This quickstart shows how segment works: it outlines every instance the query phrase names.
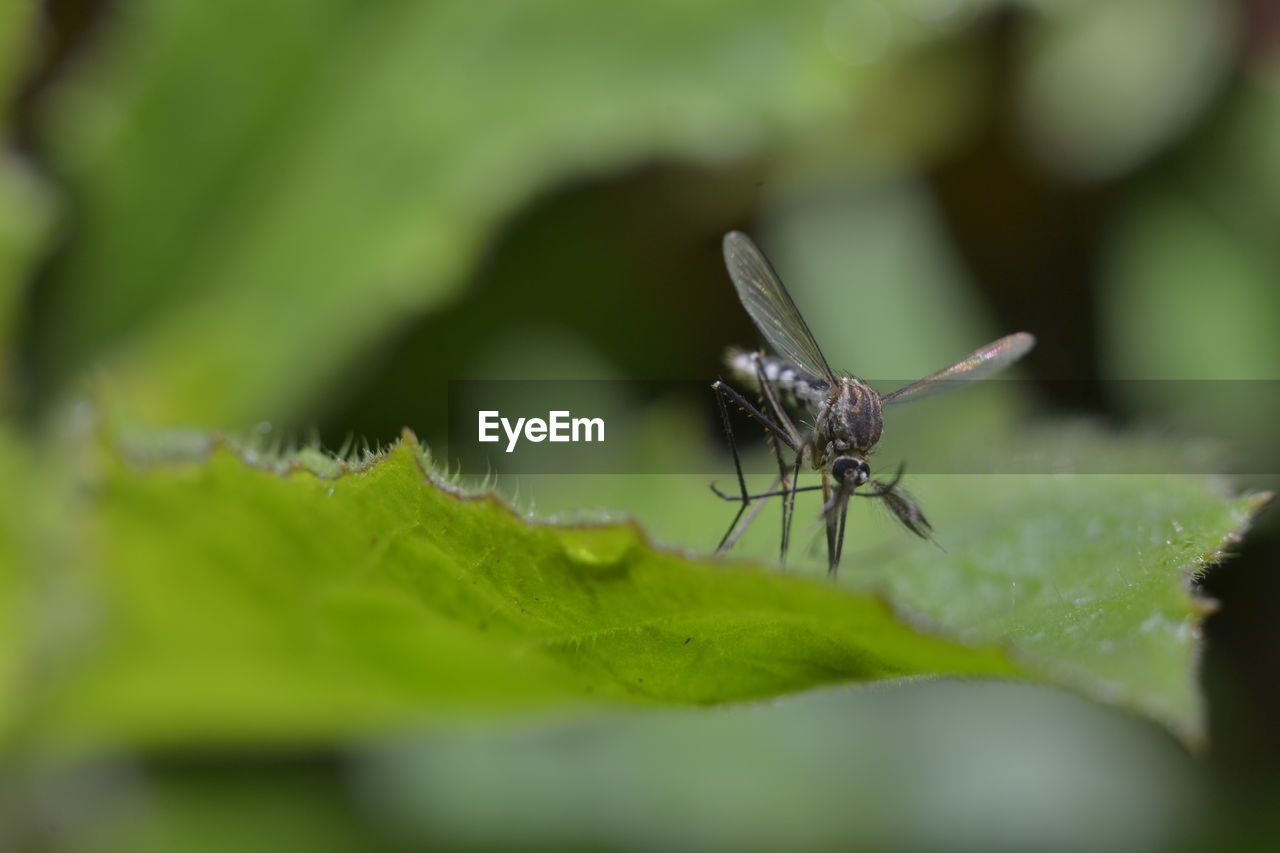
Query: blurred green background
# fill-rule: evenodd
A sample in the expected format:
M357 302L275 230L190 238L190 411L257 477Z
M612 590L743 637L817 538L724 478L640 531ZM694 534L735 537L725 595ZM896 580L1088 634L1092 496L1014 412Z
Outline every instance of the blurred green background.
M1280 17L1266 0L686 2L525 2L56 0L7 3L0 15L0 81L10 92L0 183L0 362L4 473L28 464L23 447L57 447L90 387L122 423L264 435L271 441L391 442L405 425L439 447L449 379L714 379L724 347L758 339L724 275L718 242L727 229L746 229L770 252L832 362L870 378L913 380L1000 334L1025 328L1038 336L1023 406L1120 427L1211 437L1230 446L1251 486L1276 487L1280 304ZM625 715L345 745L326 753L127 756L47 783L36 819L58 822L54 848L158 849L414 847L776 847L789 842L911 848L1161 849L1210 837L1256 841L1276 829L1263 809L1280 791L1280 533L1267 518L1235 559L1204 583L1222 607L1208 622L1203 682L1210 709L1210 748L1195 758L1144 724L1044 689L946 684L815 694L715 718ZM659 438L679 434L689 453L714 452L719 430L710 399L637 399ZM1182 379L1250 383L1211 410L1188 398ZM521 496L551 510L575 508L585 492L526 482ZM840 732L857 725L881 727L884 751L872 756L841 745ZM616 481L595 490L606 509L644 503L643 487Z

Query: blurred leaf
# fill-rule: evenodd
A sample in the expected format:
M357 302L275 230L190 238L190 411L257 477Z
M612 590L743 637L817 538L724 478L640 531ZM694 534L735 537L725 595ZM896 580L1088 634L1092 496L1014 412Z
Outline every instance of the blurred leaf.
M832 687L759 703L704 709L605 709L544 719L473 722L462 727L402 732L344 749L341 757L258 754L226 758L147 759L137 771L91 786L106 768L92 767L76 785L101 792L97 820L82 821L78 837L53 849L70 851L377 850L393 839L398 849L537 850L762 850L799 849L1132 850L1202 849L1200 840L1226 828L1211 820L1198 765L1163 731L1055 690L1004 683L951 682ZM61 839L69 836L66 818L50 822Z
M1280 314L1280 294L1274 284L1280 275L1280 256L1250 240L1193 199L1161 187L1138 198L1123 218L1114 238L1108 285L1109 352L1113 376L1146 380L1280 380L1280 341L1275 334L1274 318ZM1177 381L1169 383L1169 393L1178 394Z
M0 732L9 732L15 724L21 706L23 665L32 652L29 592L27 585L31 578L24 570L29 565L28 530L29 515L26 511L22 487L30 482L28 461L18 440L6 429L0 429L0 481L5 485L0 490Z
M42 334L41 363L62 383L96 360L108 363L145 420L236 426L295 413L352 357L398 321L449 296L478 259L488 228L557 177L598 173L657 156L725 163L768 141L802 135L847 110L850 87L861 72L843 67L823 41L827 3L598 4L576 0L534 4L366 3L349 0L208 3L138 0L120 16L98 59L57 102L47 132L59 168L83 204L80 227L57 274ZM935 19L919 23L915 38L951 25Z
M24 0L4 4L0 12L0 93L4 106L0 108L0 405L5 404L12 378L12 340L16 327L16 317L29 277L32 263L48 231L52 214L52 204L46 190L21 157L11 152L8 147L13 99L9 95L18 88L36 40L33 36L38 4Z
M1017 685L951 683L824 689L772 702L696 712L618 713L499 731L457 732L389 742L366 758L355 789L368 814L433 848L772 850L787 849L950 850L1161 850L1196 837L1204 818L1195 764L1160 732L1054 691Z
M1280 139L1280 74L1249 84L1224 106L1221 120L1131 196L1118 215L1104 258L1103 312L1107 368L1111 378L1126 380L1116 401L1138 415L1188 432L1221 436L1234 442L1242 458L1237 469L1249 473L1276 472L1280 457L1274 440L1276 419L1280 417L1280 344L1274 320L1280 313L1280 176L1274 158Z
M12 338L18 325L18 313L38 250L42 247L52 221L53 204L47 189L22 159L6 151L0 151L0 386L7 385L11 377Z
M86 552L96 557L83 580L97 623L40 716L41 731L55 745L124 741L154 745L324 741L422 718L592 702L715 703L768 695L834 681L883 679L928 673L1013 676L1021 671L1001 650L928 637L898 621L882 599L742 566L703 564L650 546L634 526L574 528L533 525L490 498L465 499L428 480L417 445L411 439L371 466L328 480L298 468L285 475L255 468L221 445L205 461L161 464L139 473L126 463L111 464L95 487Z
M41 5L33 0L15 0L0 7L0 90L7 95L17 90L19 82L27 70L26 66L35 43L36 19ZM7 127L14 101L5 98L3 118Z
M257 759L159 762L145 773L124 773L117 767L111 785L101 784L95 811L75 825L68 821L51 821L53 828L44 831L61 842L48 848L68 853L220 853L232 848L243 853L333 852L410 850L383 834L352 806L348 781L338 772L340 765L336 760L261 757ZM108 775L103 769L91 768L81 776ZM78 803L83 811L86 794L80 793Z
M1230 6L1213 0L1093 0L1081 2L1041 4L1048 10L1040 19L1026 50L1021 109L1026 130L1047 165L1062 174L1090 178L1110 177L1128 170L1154 154L1188 126L1226 78L1235 21Z
M1215 116L1215 121L1204 129L1177 164L1178 188L1191 190L1220 218L1261 250L1280 258L1280 157L1275 156L1280 147L1280 63L1273 62L1250 77L1243 77Z
M762 231L762 245L774 262L833 366L847 369L887 391L939 369L989 341L1014 330L995 327L981 309L928 196L913 182L896 177L862 182L826 180L820 188L791 187L770 207Z
M13 378L13 339L17 326L16 318L35 258L50 225L51 203L44 187L9 146L14 99L10 95L18 89L32 51L38 3L21 1L0 6L0 113L0 732L8 732L25 700L24 667L31 649L30 597L32 576L26 575L35 523L31 489L36 485L28 449L4 418L9 412L11 385Z

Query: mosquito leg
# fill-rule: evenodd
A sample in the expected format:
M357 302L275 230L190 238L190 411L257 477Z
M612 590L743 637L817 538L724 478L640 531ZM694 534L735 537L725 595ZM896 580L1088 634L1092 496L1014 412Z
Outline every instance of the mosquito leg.
M792 485L787 478L788 469L783 458L779 441L771 433L767 437L769 446L778 464L778 478L776 482L781 486L775 493L785 496ZM787 504L785 499L782 503L782 514L781 521L782 525L780 565L785 565L788 523L787 512Z
M778 465L780 490L785 494L781 506L780 565L785 566L788 543L788 536L790 524L788 513L789 505L785 495L795 484L788 479L789 470L783 457L779 443L770 436L770 444Z
M751 357L758 384L761 390L762 408L769 412L790 435L795 443L800 444L797 431L774 393L771 383L766 374L763 358L757 353ZM784 497L781 506L780 565L785 567L792 518L791 513L795 501ZM781 444L770 434L770 444L777 462L781 484L781 491L785 492L799 483L788 477L789 469L783 456Z
M795 493L815 491L822 489L820 485L809 486L768 491L746 496L749 501L778 496L789 496ZM714 494L726 501L737 502L744 500L741 496L728 494L720 490L713 482L710 487ZM861 497L879 497L879 495L866 494ZM779 482L775 480L775 485Z
M755 353L752 358L758 383L773 415L775 416L778 422L787 432L791 438L791 446L795 448L803 444L803 439L784 408L780 403L773 388L773 384L767 377L764 370L764 361L760 353Z
M736 474L740 489L741 503L736 514L716 548L716 554L723 553L730 545L729 540L743 515L750 503L751 499L745 480L728 410L722 395L717 393L716 398L726 437L735 466ZM718 493L713 482L712 489Z
M793 469L793 486L790 496L791 511L794 519L795 495L800 491L805 491L810 489L801 489L798 485L798 480L804 458L803 453L797 453Z
M718 549L717 553L722 553L732 548L755 520L767 505L763 500L755 503L750 512L738 523L735 517L735 526L731 526L725 537L722 549ZM747 505L745 502L737 515L741 517ZM777 481L772 485L777 485Z
M733 546L752 521L757 517L763 504L757 506L740 525L742 517L751 501L751 497L747 489L725 400L728 399L764 426L772 438L798 454L801 453L798 442L772 419L764 414L735 390L722 381L716 381L711 387L716 393L721 415L734 460L741 493L742 504L732 523L717 548L717 553L722 553ZM787 484L785 473L781 473L779 478L784 487L782 491L793 491L795 484ZM780 465L780 470L785 471Z
M759 422L773 435L779 438L785 446L795 452L799 452L799 442L795 441L784 429L763 414L740 394L722 381L717 381L710 386L718 395L726 398ZM722 412L725 403L721 400Z
M785 494L783 502L783 525L782 556L784 561L789 546L791 529L794 523L795 513L795 495L800 491L809 491L821 487L808 487L801 489L798 485L798 479L803 458L803 454L797 454L796 460L791 472L790 490L786 490L786 482L785 477L783 482Z
M793 472L789 470L778 443L773 440L772 444L778 465L783 491L787 490L790 483L792 493L782 502L781 527L780 563L785 564L794 516L794 493L797 486L802 454L798 453ZM803 444L803 440L778 398L764 368L764 360L757 352L752 358L758 384L766 405L762 406L772 415L791 437L791 448L795 449Z

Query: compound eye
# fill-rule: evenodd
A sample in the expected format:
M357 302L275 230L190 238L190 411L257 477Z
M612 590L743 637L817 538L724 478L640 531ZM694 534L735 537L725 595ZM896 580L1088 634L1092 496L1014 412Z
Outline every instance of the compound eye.
M830 472L837 482L843 483L852 476L855 486L865 481L869 473L869 468L865 461L848 457L841 457L835 461Z

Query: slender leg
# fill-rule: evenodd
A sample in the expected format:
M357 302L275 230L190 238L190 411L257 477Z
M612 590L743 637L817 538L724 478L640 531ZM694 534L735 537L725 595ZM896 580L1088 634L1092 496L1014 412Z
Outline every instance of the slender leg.
M779 445L770 435L769 442L778 465L779 474L780 490L785 493L796 485L788 477L789 469L784 459ZM788 544L788 537L790 526L788 511L789 505L784 493L784 498L781 504L780 566L785 566Z
M712 384L712 389L738 406L750 416L758 421L772 434L780 439L784 445L793 451L799 452L799 442L795 441L785 430L763 414L740 394L721 380ZM721 407L725 406L722 400Z
M717 553L722 553L733 545L745 530L746 526L758 515L759 510L753 511L746 524L739 527L739 522L753 498L747 488L725 399L729 400L753 417L765 427L771 439L799 453L796 441L780 426L761 412L737 392L721 380L712 384L716 396L723 424L734 461L739 484L742 504L717 548ZM794 484L787 484L785 465L782 461L780 448L775 443L775 451L779 459L780 473L779 478L785 492L788 487L794 488ZM782 555L785 559L785 536Z
M717 393L716 398L726 436L731 452L740 489L741 503L737 513L717 546L716 553L722 553L726 550L730 537L750 503L751 497L747 488L738 453L729 414L722 395ZM712 483L712 490L718 492Z
M785 497L782 503L780 549L780 563L785 565L790 539L790 533L794 518L794 496L798 483L798 476L804 453L798 452L793 472L789 472L780 447L776 441L771 441L779 469L779 473L784 493L791 486L791 493ZM792 449L802 446L803 440L775 394L772 383L766 375L763 359L758 352L752 359L758 384L765 403L764 407L778 421L790 436Z
M816 491L821 489L822 485L815 485L796 488L777 489L746 496L748 501L778 496L788 496L794 493ZM741 495L733 495L724 493L713 483L709 486L715 495L726 501L736 502L744 500ZM867 497L880 497L878 495L867 494L858 496ZM774 485L779 484L776 479Z
M722 548L718 549L716 553L722 553L732 548L764 509L767 504L763 501L758 501L743 518L741 510L737 517L741 517L741 521L730 527L724 539ZM748 505L744 502L743 509ZM773 485L778 485L776 480Z
M799 443L796 430L786 413L777 400L764 369L764 362L758 352L752 359L761 393L762 407L770 412L790 435L795 443ZM788 549L791 524L790 512L794 502L785 496L781 505L780 521L781 525L780 540L780 566L785 567ZM781 444L770 434L769 441L778 465L781 488L783 492L798 485L797 481L788 479L788 467L783 457Z
M776 397L771 383L767 378L764 371L763 360L758 352L753 356L753 364L755 368L758 383L771 411L791 438L790 446L795 449L803 444L803 439Z
M803 458L803 454L798 452L791 474L791 488L786 494L783 501L783 531L782 552L784 561L790 540L790 533L794 522L795 512L795 496L797 492L812 490L819 487L809 487L802 489L798 486L798 479ZM784 491L786 485L784 479Z

